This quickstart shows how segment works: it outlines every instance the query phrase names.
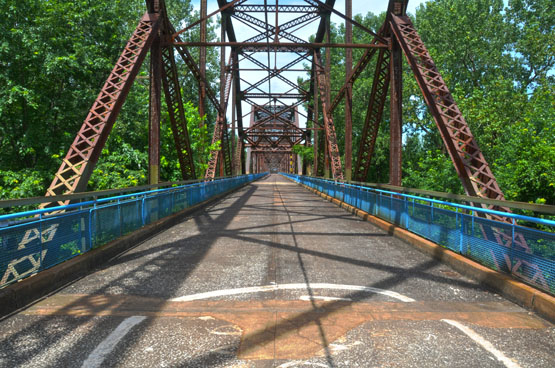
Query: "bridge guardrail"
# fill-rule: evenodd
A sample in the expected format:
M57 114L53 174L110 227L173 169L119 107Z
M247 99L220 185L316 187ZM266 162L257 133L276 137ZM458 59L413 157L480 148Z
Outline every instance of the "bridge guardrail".
M495 270L508 273L555 295L555 221L545 219L502 212L475 207L364 186L292 174L280 173L288 178L324 193L343 202L419 235ZM513 219L511 224L499 222L478 216L480 214L496 214ZM517 220L541 224L554 232L549 232L518 225ZM515 238L522 238L526 241L515 241Z
M0 288L98 247L153 222L192 206L225 192L262 177L265 173L239 176L195 183L168 188L129 194L38 210L19 212L0 216ZM56 213L52 211L64 211Z

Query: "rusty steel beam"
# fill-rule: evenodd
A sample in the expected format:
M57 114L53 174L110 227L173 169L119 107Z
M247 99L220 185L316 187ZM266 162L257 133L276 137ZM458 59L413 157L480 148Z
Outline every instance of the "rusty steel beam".
M353 176L354 180L359 181L366 181L374 150L378 132L381 121L389 86L390 60L390 52L387 50L381 50L378 56L369 102L364 125Z
M351 73L334 98L329 107L328 112L331 114L339 104L344 97L348 87L353 85L357 78L359 77L373 57L377 50L377 48L368 48L363 55Z
M503 200L504 196L486 160L478 146L475 139L429 53L409 18L405 16L400 17L392 15L391 27L414 73L425 100L439 130L445 146L453 162L467 195Z
M328 12L333 13L348 22L354 25L375 37L378 40L383 43L386 43L386 40L381 36L363 25L351 18L347 17L343 14L337 10L333 9L333 4L329 5L327 0L325 4L319 0L305 0L306 2L315 6L318 6Z
M243 147L243 140L240 138L237 140L235 148L234 161L233 168L234 166L234 175L242 175L243 173L242 165Z
M171 126L183 180L194 179L196 178L193 156L193 153L191 149L184 108L177 68L174 56L173 47L169 46L162 49L162 78L166 102L168 109Z
M298 50L305 52L309 50L329 47L330 48L361 49L380 49L390 47L386 44L376 43L365 44L351 43L333 43L329 42L311 43L287 42L270 42L269 44L261 42L226 42L214 41L208 42L186 41L176 41L172 43L175 45L190 47L220 47L222 46L233 47L243 50L241 51L254 50L257 52L267 52L269 46L271 51L286 52L291 52L291 49Z
M322 16L314 39L314 43L320 43L323 41L326 31L326 29L327 17ZM333 8L335 4L335 0L326 0L326 1L325 5L329 7ZM322 12L320 9L320 14L324 15L327 12ZM314 5L318 7L320 6L318 5ZM329 13L328 9L327 13Z
M317 7L310 5L285 5L281 4L275 5L270 4L266 5L262 4L242 4L240 5L236 5L233 9L234 13L235 12L262 13L267 12L274 13L272 12L287 13L318 13L319 11Z
M342 165L341 163L335 130L335 128L332 117L328 112L327 106L327 101L329 97L327 89L329 85L329 80L324 67L321 63L319 52L315 50L314 55L314 65L316 69L316 80L319 93L320 101L322 108L326 138L325 151L328 152L331 166L332 175L334 179L343 179Z
M148 184L157 184L160 180L160 132L161 110L161 84L162 72L161 70L162 56L160 36L158 34L153 41L150 53L150 65L149 116L149 149Z
M401 186L402 182L402 52L398 43L396 40L392 40L391 50L390 65L390 144L389 151L390 155L389 166L389 185Z
M285 105L288 107L287 108L279 113L274 113L267 109L262 105L257 104L246 98L245 101L246 102L257 109L262 111L268 114L269 116L265 119L273 119L278 120L286 124L287 124L291 123L289 121L281 117L281 113L282 114L295 108L303 102L304 102L304 100L300 100L295 103L290 105Z
M347 85L345 96L345 176L346 180L352 180L352 83L349 83L349 79L348 77L352 71L352 49L346 47L345 52L345 81ZM345 21L345 43L347 44L352 43L352 23ZM345 0L345 14L347 18L352 18L352 0Z
M280 69L274 70L260 62L253 57L249 55L244 55L246 59L252 62L261 68L258 70L263 70L270 71L270 75L265 77L257 82L248 86L242 93L247 93L258 87L272 78L276 77L293 88L298 89L302 91L298 85L292 82L288 79L282 76L281 77L281 73L289 70L289 68L305 60L310 56L310 52L300 56L295 59L282 67Z
M146 13L142 18L124 49L111 73L90 110L74 141L70 147L63 161L47 191L46 196L68 194L85 190L89 179L101 153L110 132L123 104L131 86L157 33L159 26L159 15ZM41 204L41 209L56 205L55 203Z
M303 24L305 25L311 23L315 19L319 18L319 13L307 13L288 22L282 24L267 31L260 32L259 34L243 41L246 43L252 43L264 40L268 37L273 35L276 43L279 41L277 37L279 37L280 33L289 29L297 27Z
M249 25L255 25L265 30L261 33L265 33L263 39L278 32L281 37L287 39L293 43L302 44L308 43L308 42L280 28L279 31L273 26L264 21L257 18L249 15L245 13L240 12L232 14L232 17L240 21ZM245 42L250 42L249 40Z
M221 108L215 94L206 80L202 75L198 66L196 62L188 50L185 46L180 45L180 41L173 43L173 44L181 57L189 69L193 74L197 81L202 81L203 84L206 90L206 95L212 103L218 112L220 112Z
M224 168L227 174L231 176L231 156L229 152L229 143L226 119L226 112L232 84L233 80L233 76L231 64L233 61L233 57L231 54L230 59L227 67L224 66L222 70L224 72L221 78L222 82L220 96L221 102L220 111L218 114L214 129L212 140L212 145L219 141L222 143L219 151L215 150L211 151L207 170L205 174L205 179L214 179L216 175L216 171L219 159L220 161L220 167Z
M313 90L313 112L314 120L317 125L321 126L319 119L319 105L318 90L316 80L316 70L314 57L312 61L311 76L311 87ZM314 138L313 149L314 153L313 172L318 176L322 176L318 174L323 168L323 161L319 159L322 154L320 138L321 136L320 131L315 131Z
M223 12L237 4L243 3L247 0L234 0L229 3L224 0L221 1L219 0L220 8L209 14L209 15L201 16L200 19L190 24L185 28L177 32L176 33L174 29L171 38L172 42L181 34L191 29L197 25L207 21L211 17L221 12ZM201 5L201 13L202 15L202 3ZM207 0L200 0L205 1Z
M204 83L205 78L206 80L206 46L200 46L199 51L199 69L201 77L201 80L199 80L199 105L198 110L201 117L205 116L205 105L206 89ZM207 24L206 20L207 16L207 0L200 0L200 42L205 44L206 40ZM199 125L203 126L203 121L201 118Z
M302 93L246 93L242 96L247 99L259 98L282 99L304 99L308 96L307 95Z

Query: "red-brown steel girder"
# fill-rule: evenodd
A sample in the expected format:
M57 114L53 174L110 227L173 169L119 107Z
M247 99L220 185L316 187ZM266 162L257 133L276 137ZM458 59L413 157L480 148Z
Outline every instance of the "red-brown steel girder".
M171 126L183 180L193 179L196 178L194 163L187 126L180 84L179 83L177 67L175 62L173 47L170 45L162 49L162 77L166 103L168 109Z
M380 50L378 57L365 121L353 177L357 181L366 181L373 154L386 99L389 86L390 62L390 54L389 50Z
M316 81L319 92L320 102L322 106L322 112L323 116L326 140L326 149L329 155L331 167L332 175L334 179L343 179L342 167L333 120L331 114L329 114L328 105L329 94L327 86L329 86L329 80L324 67L321 62L319 51L315 49L314 56L314 66L316 69Z
M486 160L478 146L467 124L429 53L409 18L405 16L400 17L392 15L391 27L400 45L415 76L430 111L439 130L445 146L453 162L467 195L503 200L504 196Z
M158 14L145 13L125 47L108 78L71 146L47 191L46 195L50 196L84 191L95 165L99 158L114 123L135 78L153 41L157 34L160 22ZM43 205L43 208L56 205L52 203Z

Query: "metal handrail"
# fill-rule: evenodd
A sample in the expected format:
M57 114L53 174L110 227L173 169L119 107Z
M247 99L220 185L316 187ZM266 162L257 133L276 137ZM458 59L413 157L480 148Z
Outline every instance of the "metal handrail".
M392 191L379 189L361 185L351 184L345 181L340 181L308 176L303 176L283 173L283 175L293 177L303 177L308 179L320 181L336 185L341 185L372 191L414 199L434 203L451 206L452 207L490 214L502 216L518 220L532 222L549 226L555 226L555 221L528 216L488 209L455 203L429 198L423 197ZM471 199L475 197L467 197Z
M86 192L53 196L35 197L15 199L0 200L0 208L12 207L54 202L70 200L78 200L86 198L94 198L121 193L125 193L153 188L167 187L170 186L204 182L208 180L202 179L198 179L194 180L189 180L145 185L133 187L121 188L98 191ZM236 177L237 175L230 176L216 177L214 180L226 179ZM53 211L51 207L49 211Z
M91 200L89 201L75 203L67 205L58 206L41 209L19 212L4 215L0 215L0 221L4 221L16 218L34 216L57 211L63 211L100 204L133 197L157 194L176 190L197 185L200 185L210 181L201 180L197 180L193 181L184 181L186 185L175 186L168 188L151 190L116 196ZM160 186L159 184L145 186L132 188L125 188L127 192L136 189L146 187L151 188ZM238 176L232 176L228 177L223 177L211 181L223 181L230 180ZM110 192L118 191L116 190L103 191L106 195ZM48 202L53 202L52 197L46 197ZM65 197L75 196L73 195L66 195ZM175 182L170 185L172 185L180 182ZM166 186L170 184L166 182ZM97 194L101 192L93 192ZM55 196L59 198L63 196Z

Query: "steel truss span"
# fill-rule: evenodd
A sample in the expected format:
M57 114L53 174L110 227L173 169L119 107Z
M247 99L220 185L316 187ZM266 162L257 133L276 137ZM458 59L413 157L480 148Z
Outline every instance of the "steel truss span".
M199 110L215 118L207 123L212 131L213 148L204 177L209 181L218 176L277 170L300 174L310 173L337 179L365 181L372 170L373 153L388 95L390 103L390 182L396 185L402 184L402 59L407 60L440 133L445 147L468 195L489 199L504 200L504 195L460 110L414 25L406 14L408 0L389 0L386 17L378 31L369 29L352 18L352 0L345 0L346 15L338 11L335 0L264 1L244 0L217 0L218 9L207 15L206 0L200 0L202 18L176 31L169 19L164 0L146 0L147 8L85 119L47 191L47 197L84 191L105 143L146 56L150 51L149 156L149 184L157 184L159 173L159 139L161 99L164 95L183 178L190 179L200 174L195 166L183 103L181 75L190 75L197 81ZM363 94L369 98L360 144L353 152L351 110L353 98L354 85L362 73L374 74L373 86ZM345 80L338 92L330 91L331 50L335 48L345 48ZM500 226L483 230L483 237L508 247L514 244L524 251L530 249L521 235L508 233ZM220 75L219 92L206 78L206 50L210 47L220 48ZM330 15L345 21L345 39L333 43L330 34ZM207 41L207 20L221 21L219 40ZM338 118L337 107L345 105L343 141L340 145L335 124ZM295 154L298 144L314 150L314 162L308 162ZM364 44L353 42L353 28L370 35L372 42ZM487 219L502 223L511 222L505 215L487 214ZM361 58L354 61L351 50L364 48ZM498 211L510 211L502 206L491 207ZM357 158L352 168L352 155ZM56 206L54 202L42 207Z

